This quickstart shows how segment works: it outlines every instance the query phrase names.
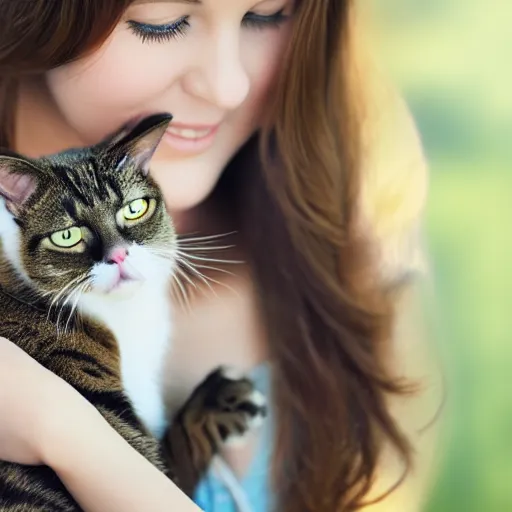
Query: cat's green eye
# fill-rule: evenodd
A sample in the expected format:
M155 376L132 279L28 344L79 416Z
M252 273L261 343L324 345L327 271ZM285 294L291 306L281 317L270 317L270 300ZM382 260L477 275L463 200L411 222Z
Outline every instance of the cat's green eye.
M138 199L131 202L123 208L123 215L124 219L128 221L132 221L137 220L141 218L148 212L149 208L149 201L145 199Z
M51 242L56 246L60 248L68 249L74 247L80 243L83 239L82 230L78 227L73 227L53 233L50 237Z

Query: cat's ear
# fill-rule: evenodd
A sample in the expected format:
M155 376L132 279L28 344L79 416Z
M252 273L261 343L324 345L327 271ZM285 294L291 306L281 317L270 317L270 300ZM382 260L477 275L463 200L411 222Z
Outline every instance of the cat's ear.
M10 210L14 213L24 206L36 190L37 186L37 170L32 163L18 156L4 155L0 155L0 194L5 200Z
M106 151L111 151L118 155L127 155L130 159L140 169L146 174L149 172L149 163L169 124L173 117L170 113L160 113L145 117L135 124L127 124L116 134L110 137L112 141Z

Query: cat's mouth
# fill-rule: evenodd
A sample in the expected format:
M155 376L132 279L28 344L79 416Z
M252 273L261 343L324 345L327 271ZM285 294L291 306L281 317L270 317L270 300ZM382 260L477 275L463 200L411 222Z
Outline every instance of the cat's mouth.
M141 281L128 277L122 276L120 275L105 291L106 295L117 291L130 285L131 284L135 284Z
M119 291L127 289L127 288L142 283L142 276L137 276L132 272L124 265L115 265L117 273L111 277L111 282L107 286L105 290L105 294L110 294Z
M130 265L125 263L117 264L103 264L96 270L94 291L103 295L116 295L120 292L129 292L140 285L144 281L144 277Z

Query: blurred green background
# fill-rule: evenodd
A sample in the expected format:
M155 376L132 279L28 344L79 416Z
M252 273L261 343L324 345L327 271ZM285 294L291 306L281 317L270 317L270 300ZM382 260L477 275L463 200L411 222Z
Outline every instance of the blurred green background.
M429 248L436 279L436 305L441 327L439 343L446 364L450 397L446 439L442 446L444 461L427 512L512 512L512 359L511 327L512 285L510 266L512 262L512 206L509 199L512 194L512 66L510 55L512 50L512 1L505 0L365 0L365 14L371 27L371 43L381 65L403 92L419 127L431 168L431 185L427 216Z

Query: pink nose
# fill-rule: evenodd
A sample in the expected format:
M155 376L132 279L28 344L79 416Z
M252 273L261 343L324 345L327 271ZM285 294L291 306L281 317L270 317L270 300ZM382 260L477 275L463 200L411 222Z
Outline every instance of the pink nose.
M128 250L124 248L114 248L107 258L107 262L109 263L113 263L120 264L125 260L128 254Z

